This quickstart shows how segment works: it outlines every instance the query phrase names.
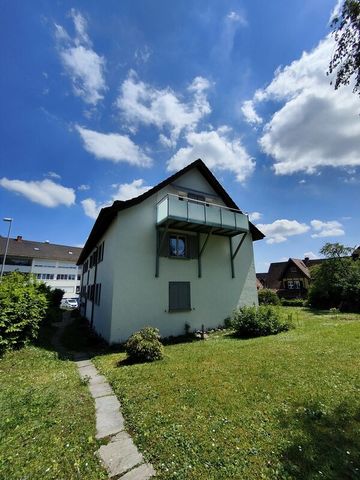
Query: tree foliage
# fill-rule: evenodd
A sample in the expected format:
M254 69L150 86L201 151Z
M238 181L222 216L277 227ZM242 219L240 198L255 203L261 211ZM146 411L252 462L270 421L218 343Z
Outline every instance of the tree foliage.
M349 247L345 247L338 243L332 244L326 243L320 251L327 259L322 263L311 268L311 273L312 281L309 292L309 304L314 307L319 308L339 308L344 311L360 311L360 261L354 261L350 255L353 249Z
M278 296L274 290L268 289L262 289L258 291L258 296L259 304L262 305L280 305L280 300Z
M336 73L336 77L334 85L336 90L343 85L349 85L353 76L355 76L355 80L353 92L360 94L360 0L345 0L342 6L340 15L333 18L331 24L336 43L336 49L330 62L328 70L328 74Z

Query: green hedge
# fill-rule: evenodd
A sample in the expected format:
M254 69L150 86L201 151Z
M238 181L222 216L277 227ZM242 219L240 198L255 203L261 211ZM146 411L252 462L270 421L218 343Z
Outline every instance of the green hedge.
M286 299L282 298L281 301L281 305L284 306L301 307L305 306L305 303L306 301L302 299Z
M280 305L280 300L276 292L270 289L262 289L258 291L258 296L259 304L262 305Z
M233 311L231 322L237 336L244 338L248 338L271 335L289 330L292 326L289 316L286 320L282 318L279 309L270 306L249 307L245 306Z
M4 275L0 284L0 355L6 350L20 347L37 336L40 324L46 315L49 303L48 297L43 287L33 276L22 274L18 272Z

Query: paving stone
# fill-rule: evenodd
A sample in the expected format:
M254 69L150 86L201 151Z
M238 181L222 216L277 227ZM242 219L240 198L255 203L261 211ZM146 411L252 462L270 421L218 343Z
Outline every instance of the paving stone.
M116 434L117 433L124 429L124 420L122 415L120 412L120 404L118 400L115 395L108 395L110 396L101 397L95 399L96 415L96 430L97 428L96 438L99 439Z
M89 384L90 385L94 385L103 383L107 383L106 377L102 375L98 374L90 379Z
M103 463L108 471L110 477L113 477L122 474L143 462L143 458L132 441L130 436L126 432L122 432L122 436L118 436L118 441L111 441L109 444L101 446L98 453Z
M84 359L80 360L75 360L75 362L78 368L82 368L84 367L93 365L90 359Z
M87 377L90 379L91 379L97 375L98 375L98 373L94 365L90 364L92 365L85 366L81 368L79 368L79 373L80 375L83 379Z
M156 473L151 464L143 464L131 470L127 473L125 475L121 476L121 480L147 480L156 475Z
M93 398L97 398L110 395L114 395L114 393L112 389L109 384L105 381L101 382L95 382L97 383L90 382L88 386Z

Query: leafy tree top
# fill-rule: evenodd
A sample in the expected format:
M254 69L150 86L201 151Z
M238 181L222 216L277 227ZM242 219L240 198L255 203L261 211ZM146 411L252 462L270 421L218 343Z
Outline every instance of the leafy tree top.
M341 86L350 84L352 77L355 76L355 80L353 92L360 94L360 0L345 0L342 6L340 15L336 16L332 19L331 26L333 30L333 34L337 43L336 49L330 62L327 74L337 73L334 85L336 90Z

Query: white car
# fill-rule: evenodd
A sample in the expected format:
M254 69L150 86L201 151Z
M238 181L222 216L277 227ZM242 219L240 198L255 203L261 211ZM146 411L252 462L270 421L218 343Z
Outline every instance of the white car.
M64 299L61 303L61 304L63 307L72 308L78 308L78 303L77 299L71 298L69 299Z

